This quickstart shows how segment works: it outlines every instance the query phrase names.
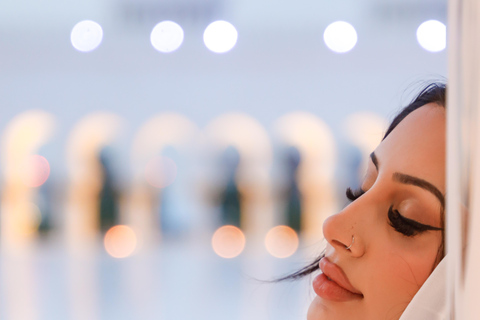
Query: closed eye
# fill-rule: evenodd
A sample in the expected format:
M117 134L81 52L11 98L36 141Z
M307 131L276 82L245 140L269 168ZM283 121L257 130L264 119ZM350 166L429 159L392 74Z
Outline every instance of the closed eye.
M434 227L432 226L420 223L419 222L405 217L400 214L398 210L393 209L393 205L388 209L388 214L389 224L397 231L407 236L411 237L429 230L438 231L443 230L443 228Z
M393 204L388 211L388 215L389 223L396 231L401 233L406 236L411 237L429 230L436 231L440 231L444 229L424 224L421 223L412 219L407 218L400 214L399 210L393 209ZM354 190L350 188L346 188L346 194L347 198L352 202L356 200L367 192L359 188Z

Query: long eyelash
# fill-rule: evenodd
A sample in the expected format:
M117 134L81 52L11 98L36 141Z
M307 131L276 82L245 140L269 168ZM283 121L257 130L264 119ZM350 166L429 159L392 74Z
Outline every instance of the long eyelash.
M397 231L409 237L412 237L418 234L428 230L441 230L443 229L423 224L411 219L404 217L396 210L391 206L388 211L388 216L390 225Z
M366 192L361 189L361 188L354 190L352 190L349 186L346 190L346 197L352 202L356 200Z

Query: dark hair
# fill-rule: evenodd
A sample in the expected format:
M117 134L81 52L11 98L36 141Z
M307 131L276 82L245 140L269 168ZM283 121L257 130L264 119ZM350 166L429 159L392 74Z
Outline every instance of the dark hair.
M395 128L404 118L417 109L429 103L434 103L441 107L446 108L446 85L443 83L434 82L436 83L431 83L424 87L416 97L412 101L409 105L402 109L401 112L396 115L388 128L382 140L383 141ZM323 251L315 260L306 266L295 272L287 275L276 280L276 281L295 280L311 274L319 269L319 261L324 257L325 253ZM445 244L444 246L445 232L444 234L445 221L444 212L442 212L441 217L442 238L443 240L438 250L437 257L433 267L432 271L444 256L445 252L444 253Z
M431 83L424 88L409 105L402 110L393 120L387 130L382 140L386 138L397 125L409 114L415 110L429 103L435 103L442 107L446 107L446 88L445 84L441 83Z

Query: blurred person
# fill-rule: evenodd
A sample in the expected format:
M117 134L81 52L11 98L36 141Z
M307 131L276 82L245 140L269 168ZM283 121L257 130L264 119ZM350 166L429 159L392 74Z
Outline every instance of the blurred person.
M287 201L286 210L286 215L287 225L296 231L297 233L301 231L301 196L297 180L297 174L299 166L301 161L301 157L300 153L297 148L293 147L289 147L287 150L287 154L286 159L287 179L286 197Z
M445 85L434 83L423 89L415 99L395 117L378 147L371 153L367 171L360 187L355 190L348 188L346 194L351 203L338 213L326 219L323 226L323 232L327 243L323 254L308 266L282 279L296 279L319 270L323 272L313 279L313 288L316 295L308 310L307 320L348 319L389 320L398 319L409 310L408 319L443 319L442 286L437 283L443 281L441 275L429 280L444 268L444 242L446 130Z
M113 157L111 148L105 147L100 153L99 157L102 173L102 187L99 195L100 229L104 232L119 223L119 193L117 189L117 183L115 180L115 173L113 169L112 162Z
M53 194L51 180L47 180L44 184L40 186L38 193L35 198L37 198L35 202L39 208L40 216L40 222L38 227L39 235L42 236L47 236L51 232L54 225L52 202Z
M237 174L240 161L240 155L237 149L232 146L228 146L225 150L222 156L222 160L226 173L225 175L227 180L223 190L222 189L220 197L221 217L221 225L232 225L240 228L241 220L241 195L238 187L237 178Z

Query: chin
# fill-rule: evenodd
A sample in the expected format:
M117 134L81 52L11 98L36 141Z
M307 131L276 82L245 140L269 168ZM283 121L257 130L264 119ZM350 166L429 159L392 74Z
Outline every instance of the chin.
M324 304L322 303L322 299L317 296L312 302L309 307L307 315L307 320L316 320L331 319L335 319L328 316L328 310Z
M310 305L308 311L307 316L307 320L339 320L362 319L369 319L367 320L379 319L383 320L385 318L381 318L371 317L366 315L364 307L361 301L340 302L336 302L326 301L321 298L316 296Z

